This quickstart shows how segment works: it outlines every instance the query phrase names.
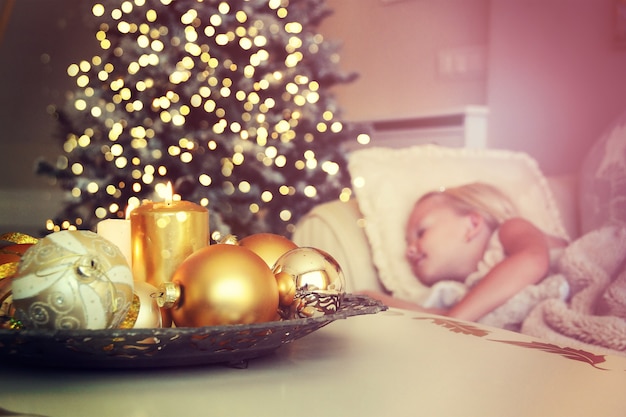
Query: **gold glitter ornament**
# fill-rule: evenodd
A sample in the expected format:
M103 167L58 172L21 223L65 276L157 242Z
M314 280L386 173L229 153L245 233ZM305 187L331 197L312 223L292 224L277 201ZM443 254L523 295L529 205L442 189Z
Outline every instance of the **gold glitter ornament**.
M114 244L90 231L67 230L50 234L26 251L22 258L17 273L12 280L12 295L16 318L23 322L25 328L58 329L102 329L118 327L130 307L133 297L133 280L131 271L123 254Z
M197 251L182 262L174 273L171 283L164 283L160 289L163 295L160 306L169 307L174 324L178 327L193 327L255 323L271 321L277 319L278 300L278 291L276 281L271 270L259 256L247 248L230 244L213 244Z
M336 260L328 253L319 249L307 247L301 247L289 251L280 257L276 262L273 271L279 284L293 291L293 298L281 297L280 313L283 319L289 319L315 317L336 313L339 308L345 294L345 279L342 271ZM289 277L293 286L288 285Z
M34 244L39 240L26 234L15 232L3 234L0 238L1 241L9 242L10 243L0 248L0 319L5 321L11 320L14 314L11 291L13 277L17 272L20 260L24 253Z
M157 288L145 282L137 281L134 284L134 292L133 301L123 321L119 328L159 328L163 327L163 322L162 313L157 303L157 299L159 292Z
M15 274L18 268L19 262L25 251L29 249L34 243L23 243L21 244L13 244L4 246L0 248L0 279L9 277Z
M39 239L29 235L23 233L17 232L11 232L0 235L0 240L11 242L15 244L33 244L37 243Z

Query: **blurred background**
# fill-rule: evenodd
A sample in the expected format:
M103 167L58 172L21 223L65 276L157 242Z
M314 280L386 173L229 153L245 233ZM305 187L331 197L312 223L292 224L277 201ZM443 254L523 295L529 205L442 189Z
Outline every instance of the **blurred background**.
M338 42L341 69L359 73L357 81L335 87L334 92L346 120L362 122L413 118L478 105L488 107L488 147L525 151L536 159L546 174L568 174L577 172L586 153L608 124L626 109L626 3L621 0L328 0L326 4L334 13L322 21L319 31L327 39ZM51 106L63 104L67 90L74 89L74 82L66 73L68 65L98 53L98 44L84 16L83 0L0 0L2 15L0 39L0 216L2 223L26 232L43 223L59 205L59 194L49 179L35 175L34 166L38 158L53 159L62 152L60 141L53 139L57 128Z

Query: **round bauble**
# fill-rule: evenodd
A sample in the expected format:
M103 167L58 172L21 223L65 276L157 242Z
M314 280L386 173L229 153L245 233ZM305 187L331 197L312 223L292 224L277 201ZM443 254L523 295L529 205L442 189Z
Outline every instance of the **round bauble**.
M0 300L4 299L5 296L11 296L7 293L10 292L10 284L12 276L17 272L20 260L23 255L34 244L11 244L0 248ZM7 295L2 291L2 287L6 287Z
M284 307L292 305L294 301L296 293L296 286L294 277L289 273L282 271L275 273L275 278L277 283L279 295L279 304Z
M163 324L162 314L157 302L159 291L156 287L146 282L136 281L134 284L134 292L133 301L124 319L120 325L120 328L161 328Z
M23 255L34 243L13 243L0 248L0 317L13 317L15 313L12 302L11 290L13 277L17 272L20 260ZM0 322L0 328L5 324Z
M172 283L179 287L180 296L170 311L174 324L178 327L192 327L255 323L275 320L277 316L278 302L278 291L276 281L272 272L263 259L245 247L229 244L213 244L195 252L181 263L172 277Z
M277 260L273 270L278 282L286 288L290 288L294 295L292 299L285 297L281 297L280 313L282 318L289 319L315 317L336 313L339 308L345 293L345 279L342 271L336 260L328 253L319 249L307 247L293 249L286 253ZM289 278L293 286L289 286Z
M287 252L298 247L294 242L283 236L270 233L259 233L257 234L249 235L239 241L239 245L247 248L251 250L261 257L267 264L272 269L279 257Z
M15 314L15 310L13 306L11 291L12 281L12 276L8 276L0 279L0 328L8 328L12 327L11 321Z
M118 327L128 311L133 299L133 280L131 271L123 254L114 244L90 231L67 230L48 235L26 251L21 259L17 272L12 281L12 295L16 318L22 322L25 328L56 329L101 329Z
M32 244L13 244L1 247L0 249L0 265L6 264L8 263L19 262L24 253L34 245Z

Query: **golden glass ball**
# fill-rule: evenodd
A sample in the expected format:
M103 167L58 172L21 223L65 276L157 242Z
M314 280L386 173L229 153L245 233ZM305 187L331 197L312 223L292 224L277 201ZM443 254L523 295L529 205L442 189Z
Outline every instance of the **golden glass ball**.
M277 281L279 296L279 304L282 306L290 306L294 302L294 298L296 294L296 289L294 279L290 273L282 271L275 274L276 281Z
M247 248L251 250L261 257L267 264L272 269L279 257L287 252L298 247L294 242L283 236L270 233L258 233L245 237L239 241L239 245Z
M299 247L286 253L278 259L273 269L274 274L281 285L294 293L293 298L281 297L280 313L282 318L289 319L315 317L337 313L345 293L345 280L342 270L338 263L330 254L317 248L305 247ZM287 285L287 278L291 278L291 286Z
M180 287L180 298L170 310L173 321L177 327L193 327L255 323L275 320L277 316L278 302L278 290L276 281L272 272L263 259L246 247L227 244L214 244L196 251L181 263L172 277L172 282Z

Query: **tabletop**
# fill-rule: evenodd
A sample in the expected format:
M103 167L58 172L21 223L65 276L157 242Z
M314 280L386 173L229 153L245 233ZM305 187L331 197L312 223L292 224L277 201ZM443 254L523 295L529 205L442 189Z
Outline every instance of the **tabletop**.
M548 344L521 334L394 308L377 314L358 316L336 321L263 357L250 360L245 368L215 365L157 369L80 370L31 368L22 366L5 366L0 369L0 408L16 413L49 417L98 416L151 417L184 415L189 416L409 416L620 416L626 415L626 357L604 355Z

